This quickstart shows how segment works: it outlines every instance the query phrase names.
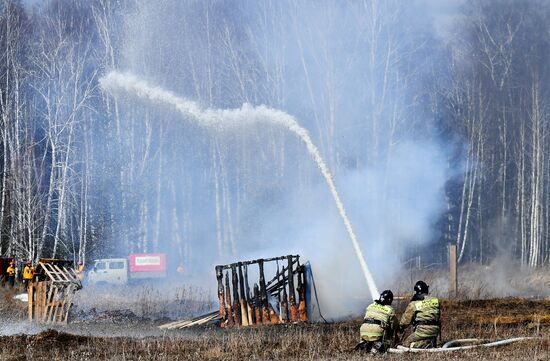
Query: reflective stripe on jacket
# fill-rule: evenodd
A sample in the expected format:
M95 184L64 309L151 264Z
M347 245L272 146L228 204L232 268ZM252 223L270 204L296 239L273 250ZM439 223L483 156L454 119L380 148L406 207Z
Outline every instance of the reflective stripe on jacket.
M382 338L384 334L392 330L393 322L394 324L395 312L391 306L378 304L376 302L369 305L366 310L364 319L371 319L377 321L377 323L369 322L363 323L360 329L361 338L373 340Z
M435 323L439 322L440 316L440 306L439 301L436 297L426 296L424 300L418 301L414 301L415 317L412 323L425 322L431 322Z
M440 323L440 303L437 298L426 295L419 295L419 299L411 301L402 316L400 324L401 328L405 328L411 324L415 327L415 334L420 337L425 338L437 337L440 330L439 321Z

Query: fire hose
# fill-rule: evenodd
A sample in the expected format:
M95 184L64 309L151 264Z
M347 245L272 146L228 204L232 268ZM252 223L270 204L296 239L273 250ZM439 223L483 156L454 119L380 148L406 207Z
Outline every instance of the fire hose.
M534 340L541 340L541 337L517 337L491 342L487 342L487 340L477 339L459 339L446 342L441 348L430 348L426 349L416 348L410 348L399 345L397 348L391 348L387 351L390 353L406 353L413 352L411 353L426 352L444 352L462 350L470 349L478 347L493 347L505 345L521 341Z
M320 306L314 277L311 269L311 265L309 261L308 261L303 265L306 266L306 270L309 274L311 282L312 280L313 291L314 289L314 294L317 305L319 315L322 320L327 324L329 324L329 323L322 315Z

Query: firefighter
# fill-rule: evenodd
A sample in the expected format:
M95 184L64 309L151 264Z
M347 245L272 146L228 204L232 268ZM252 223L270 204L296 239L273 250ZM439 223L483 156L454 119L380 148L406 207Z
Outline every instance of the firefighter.
M13 261L11 261L7 269L6 270L7 282L9 287L13 287L15 282L15 262Z
M23 270L23 283L26 289L30 283L31 283L34 276L34 269L32 266L32 262L29 260L26 264Z
M437 338L440 333L440 303L438 299L428 295L429 286L423 281L418 281L414 287L415 293L401 318L399 325L399 329L402 333L409 325L412 325L414 332L403 341L403 346L413 348L431 348L436 347Z
M397 330L398 322L395 311L391 305L393 298L393 294L391 290L385 290L380 295L379 299L375 301L367 307L363 323L360 328L361 341L356 347L356 349L366 350L374 354L384 352L391 346L393 338Z

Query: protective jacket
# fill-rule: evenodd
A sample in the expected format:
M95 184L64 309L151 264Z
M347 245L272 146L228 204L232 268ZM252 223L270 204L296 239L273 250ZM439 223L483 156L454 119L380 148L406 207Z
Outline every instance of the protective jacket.
M6 272L8 276L9 277L14 277L15 275L15 268L11 266L8 266L7 270L6 268Z
M34 273L33 268L27 265L24 267L23 274L23 279L26 280L32 280Z
M440 303L438 299L424 294L416 294L407 307L401 318L399 326L402 330L412 324L414 328L414 334L420 338L434 338L438 336L440 331Z
M365 341L376 341L383 340L390 342L397 325L397 319L393 307L375 302L367 307L364 319L364 323L362 324L360 329L361 339Z

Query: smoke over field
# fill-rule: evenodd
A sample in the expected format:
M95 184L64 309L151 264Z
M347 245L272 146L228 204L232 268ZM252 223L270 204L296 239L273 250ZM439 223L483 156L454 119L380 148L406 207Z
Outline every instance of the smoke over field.
M200 250L201 266L215 262L296 252L311 261L329 318L361 310L369 287L371 297L377 297L378 292L361 254L353 256L363 248L379 282L390 284L408 247L425 244L433 239L431 227L444 207L444 188L446 176L445 150L421 131L414 140L405 132L418 130L413 123L419 117L402 114L411 90L397 82L401 63L381 74L373 71L366 80L373 88L405 99L383 99L389 104L374 104L373 99L365 99L365 84L355 83L362 74L362 64L348 65L341 75L338 67L318 63L316 44L303 48L302 40L310 29L297 28L296 18L280 28L286 22L276 10L261 22L253 16L269 9L284 11L279 5L265 3L259 6L243 3L232 9L219 3L181 5L176 2L152 6L144 1L129 18L123 55L127 56L128 70L175 90L171 92L153 87L131 75L111 73L101 80L104 89L116 92L121 118L132 116L129 103L162 120L135 118L154 128L176 128L187 135L161 148L170 148L169 163L163 166L163 174L176 172L187 163L186 184L176 183L171 191L193 198L213 195L211 207L191 207L186 220L191 226L212 227L200 233L213 241L189 239L190 247ZM296 9L309 22L335 27L327 40L321 36L319 46L337 47L341 38L347 40L364 25L356 18L351 30L341 23L352 16L348 9L327 5L342 16L329 20L308 5ZM249 56L261 50L258 44L273 41L282 44L264 53L264 63L249 63ZM213 172L206 181L212 188L187 195L208 168ZM347 50L328 54L330 62L343 65L354 54ZM184 149L197 141L208 146L213 154L197 160L198 147L190 152ZM162 107L162 103L178 110L182 116L198 120L199 130ZM312 128L321 146L321 153L299 122ZM301 67L306 73L306 77L290 84L290 77ZM333 168L338 186L345 197L343 204L328 168ZM275 106L301 117L297 120L281 111L275 111L262 105ZM157 212L168 214L165 203L157 200ZM199 27L192 22L191 16L207 17ZM158 230L168 242L174 239L173 232ZM351 224L345 210L346 201L353 208ZM305 143L305 148L294 140L285 130L289 130ZM315 169L316 163L328 184L327 190ZM238 110L212 110L208 107L242 107ZM171 34L180 29L184 39L172 39ZM357 305L343 306L343 300L356 299ZM309 95L295 96L299 88L308 89ZM172 181L163 177L157 181L162 192L163 183ZM360 230L359 242L353 230L352 222ZM361 268L369 283L368 289L361 279ZM173 204L176 211L186 209L184 204ZM269 32L264 26L277 27L278 33ZM334 79L325 79L325 72L333 72ZM236 23L238 15L246 19L244 24ZM207 37L199 44L192 43L199 37ZM281 98L272 98L279 87ZM161 240L157 247L171 247ZM183 17L171 18L178 10ZM218 81L223 83L223 91L217 88ZM213 64L203 64L204 56ZM261 107L246 106L250 101ZM132 98L132 93L147 100ZM196 101L185 100L183 94ZM188 134L196 134L187 142ZM421 126L431 123L428 118ZM330 160L328 167L323 158Z
M237 131L257 123L282 127L303 141L308 151L324 177L341 218L346 228L354 250L367 282L371 296L374 300L378 296L378 291L366 264L355 234L333 181L332 176L318 150L312 142L308 133L292 117L285 113L264 107L253 108L245 104L242 109L226 110L203 110L195 103L178 97L173 94L151 86L130 75L126 75L118 73L111 73L100 80L104 89L116 93L118 89L122 89L141 98L175 108L184 116L204 127L222 133L230 129ZM426 222L411 215L405 217L408 224L404 224L391 239L399 239L403 237L421 236L426 237L425 230L415 227L414 223L421 225ZM377 212L382 212L386 215L377 221L382 221L388 214L395 215L399 217L402 211L387 209L377 206L380 200L370 199L364 199L365 203L378 210L364 218L371 219L376 218ZM437 174L432 170L431 176L426 176L423 182L416 180L409 183L426 185L434 182L438 187L431 193L437 193L438 189L442 188L442 179L441 174ZM331 280L327 275L345 268L343 264L327 261L319 264L322 268L334 270L327 274L319 272L323 279ZM415 213L419 211L425 203L432 203L436 200L437 194L424 194L413 201L416 206ZM410 144L404 147L408 153L406 164L397 166L401 169L414 169L419 167L413 163L417 160L412 152L413 148ZM316 263L320 256L314 252L306 251L299 239L292 247ZM363 176L353 180L355 187L349 187L355 191L350 196L358 196L357 190L365 180ZM380 177L380 174L373 174L368 185L371 189L381 187L377 183L376 176ZM344 300L350 296L344 287L339 286L340 290L340 295ZM402 197L407 190L401 185L393 185L389 187L399 189ZM329 240L323 240L319 234L318 243L337 243ZM335 289L323 281L324 288L328 290ZM292 238L298 235L277 235L282 238ZM278 219L278 224L285 224L285 219ZM342 285L338 280L332 280L334 285ZM388 236L382 235L377 237L385 240ZM278 252L282 254L286 251L282 247ZM431 161L430 165L431 169L436 163ZM422 155L429 158L431 153ZM375 223L371 223L371 227L376 228ZM411 224L414 230L408 230ZM339 247L344 246L341 240ZM349 261L349 255L344 255ZM377 192L384 192L381 188ZM325 218L320 215L316 218ZM273 242L279 243L274 238ZM297 207L299 213L301 207ZM355 277L351 281L356 282ZM353 289L352 284L348 288ZM341 300L336 304L342 304ZM428 208L428 212L433 210Z
M527 273L548 265L550 250L550 157L547 103L550 47L548 43L548 1L521 2L409 1L188 0L144 1L81 0L3 1L0 5L0 114L0 255L22 260L49 257L82 260L89 269L94 258L125 257L130 253L167 253L168 275L175 281L214 289L215 264L294 253L310 261L327 317L340 318L360 312L371 295L404 282L404 273L447 268L447 244L456 244L459 262L497 270L498 259ZM489 274L496 293L506 294L506 280ZM154 92L146 94L136 84L151 86ZM123 87L117 76L132 79Z

